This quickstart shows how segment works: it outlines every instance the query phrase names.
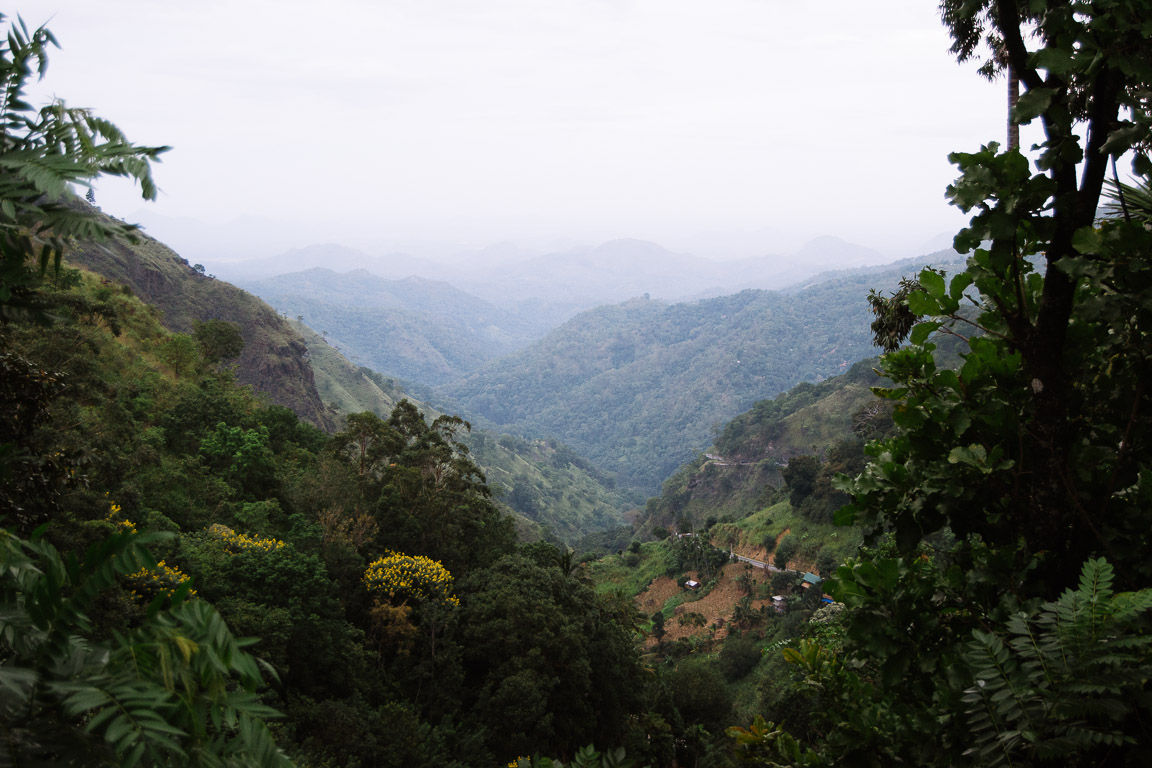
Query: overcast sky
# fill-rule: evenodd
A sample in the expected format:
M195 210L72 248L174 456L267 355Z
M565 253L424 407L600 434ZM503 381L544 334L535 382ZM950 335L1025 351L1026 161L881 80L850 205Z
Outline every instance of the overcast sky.
M472 244L530 237L598 239L627 236L675 244L694 232L774 230L785 245L824 233L901 254L965 220L945 204L944 189L955 175L946 154L1003 138L1003 83L989 84L952 59L934 0L354 0L311 2L248 0L30 0L16 9L30 26L48 22L63 48L53 54L43 91L115 121L136 143L172 145L155 175L162 191L153 214L202 220L207 231L241 215L281 219L288 230L308 222L308 239L346 242L422 238ZM142 207L135 198L102 182L97 196L104 209L129 218Z

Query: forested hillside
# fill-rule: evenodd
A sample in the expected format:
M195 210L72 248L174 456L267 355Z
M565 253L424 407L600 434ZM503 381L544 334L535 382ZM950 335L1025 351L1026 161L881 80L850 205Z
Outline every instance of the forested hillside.
M138 749L158 763L226 748L236 765L280 764L259 721L280 711L275 738L294 760L311 763L401 765L417 762L482 766L540 749L566 753L587 742L617 742L626 731L627 714L640 706L639 688L609 685L638 676L627 607L600 597L552 563L552 546L519 551L511 519L501 513L460 441L460 420L441 416L429 425L414 407L404 402L385 419L361 413L331 440L284 408L255 397L195 346L196 357L172 361L173 337L127 288L66 268L41 297L57 318L51 327L8 323L3 330L4 469L0 505L7 524L4 565L24 575L6 587L5 627L24 622L4 654L13 680L38 681L43 687L16 686L12 695L25 713L4 744L6 757L61 763L82 754L88 762ZM134 670L129 659L153 659L151 642L168 630L187 640L183 659L155 658L177 676L196 675L187 692L201 709L179 716L184 689L169 690L160 671ZM223 649L233 642L212 605L235 634L259 638L246 650L272 665L262 679L245 651ZM504 668L510 665L537 701L529 712ZM223 711L244 713L241 727L196 718ZM230 700L209 687L229 677L241 686ZM56 551L79 557L80 570L56 565ZM523 631L511 638L498 615L512 615ZM212 653L228 653L221 668L201 669ZM75 717L86 710L101 715L86 731ZM97 655L78 655L83 637ZM64 603L51 603L52 589L65 591ZM149 717L168 720L134 728Z
M836 375L873 350L868 327L870 313L866 297L869 287L894 287L903 271L918 271L918 262L909 261L881 270L863 270L833 275L787 292L752 291L698 302L672 305L640 299L583 313L521 352L494 363L461 382L440 389L458 402L462 411L498 427L557 437L588 457L602 471L616 475L621 485L652 492L675 468L708 446L711 430L763 398L772 397L798 383ZM950 266L948 252L928 257L939 265Z
M69 261L87 266L110 280L126 280L132 290L162 309L161 319L169 329L189 331L167 343L168 355L178 365L192 365L199 353L193 331L211 320L236 323L244 343L234 358L237 380L269 394L273 401L287 406L331 432L341 426L345 414L368 411L385 418L402 399L412 399L395 381L364 366L354 366L326 339L299 321L284 318L255 297L227 283L202 274L161 243L141 235L137 242L80 245L69 252ZM555 536L567 541L603 528L619 525L630 502L616 490L605 486L608 478L595 478L590 466L570 452L559 452L567 459L557 459L556 448L531 448L521 440L499 442L494 436L466 434L463 439L478 450L477 461L492 474L499 504L522 519L524 533L530 537ZM369 282L363 290L379 298L381 287ZM507 448L512 445L524 446L523 454ZM442 287L432 286L435 296L441 296ZM410 288L412 281L396 281Z
M462 439L482 468L498 503L520 518L531 522L526 538L533 539L541 536L570 546L586 535L627 524L626 514L643 500L618 488L613 480L597 470L590 462L556 440L526 440L508 435L498 435L482 429L474 429Z
M817 495L809 504L811 516L831 523L831 512L848 500L832 490L831 479L837 472L855 473L864 465L863 444L891 429L891 406L872 393L871 387L884 383L872 369L880 361L871 357L852 366L846 373L817 384L802 383L773 399L761 401L723 426L710 451L677 469L663 484L660 495L648 501L640 531L702 525L707 519L738 520L780 499L782 486L785 498L790 486L798 486L797 468L803 466L811 476L804 479L804 493L795 493L793 506L798 508L815 491Z
M518 532L529 541L539 538L557 539L570 544L591 533L624 524L624 513L640 501L618 489L612 479L595 470L588 461L554 440L527 440L474 428L459 436L490 483L497 504L517 518ZM307 345L319 392L329 406L342 416L368 411L385 419L402 399L415 402L430 420L443 414L408 395L395 381L365 367L357 367L302 322L292 321Z
M388 414L397 403L406 398L407 394L396 381L362 366L356 366L315 331L302 322L290 319L289 323L304 341L318 392L323 402L338 414L345 414L370 411L381 417Z

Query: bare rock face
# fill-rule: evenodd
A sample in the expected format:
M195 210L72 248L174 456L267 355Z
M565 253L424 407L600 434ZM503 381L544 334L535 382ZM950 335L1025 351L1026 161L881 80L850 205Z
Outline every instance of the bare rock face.
M172 331L190 333L197 322L216 319L238 323L246 345L235 364L236 380L267 396L271 402L290 408L302 419L326 431L335 431L335 415L322 401L318 392L304 341L279 314L259 299L236 287L192 268L187 261L158 241L141 234L137 242L79 243L68 253L66 261L127 285L138 297L162 311L164 325Z

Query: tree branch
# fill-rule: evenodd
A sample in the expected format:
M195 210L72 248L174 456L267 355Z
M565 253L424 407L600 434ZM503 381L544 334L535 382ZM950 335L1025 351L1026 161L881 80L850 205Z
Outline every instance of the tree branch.
M996 20L1010 64L1020 80L1029 90L1046 86L1053 87L1051 80L1047 84L1037 70L1029 65L1029 53L1020 32L1022 20L1016 0L1000 0L996 6ZM1062 83L1054 87L1063 87Z

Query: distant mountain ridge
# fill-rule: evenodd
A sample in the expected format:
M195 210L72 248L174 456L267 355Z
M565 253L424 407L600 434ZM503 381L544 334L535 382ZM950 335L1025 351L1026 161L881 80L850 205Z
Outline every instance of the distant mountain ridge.
M427 274L434 271L434 265L406 254L392 253L382 256L372 256L360 250L336 243L317 243L292 249L275 256L239 261L221 262L213 268L224 277L238 284L265 280L279 276L321 268L341 273L359 270L366 270L377 276L394 279L417 274Z
M394 377L430 385L443 383L476 369L485 362L518 349L544 333L517 316L443 282L413 276L395 281L361 270L340 274L328 269L316 268L257 281L241 281L241 285L290 317L299 317L355 362Z
M825 235L809 241L797 250L787 253L764 251L735 260L714 258L705 241L695 241L693 252L678 251L650 241L624 238L593 244L531 249L505 243L448 254L442 245L431 257L421 257L390 249L375 255L334 243L316 244L286 251L278 256L213 264L213 269L234 282L246 285L265 281L276 276L321 267L341 273L362 269L382 278L395 279L412 276L450 282L453 286L515 315L543 333L585 309L642 296L676 301L732 294L748 288L780 289L824 271L888 263L892 260L878 251ZM726 255L730 251L718 243L717 250Z
M849 268L888 262L880 252L827 236L810 241L794 256L768 254L734 261L718 261L699 255L672 251L657 243L633 239L620 239L545 255L461 277L457 282L465 290L500 305L522 310L546 302L558 308L583 309L606 303L615 303L644 295L669 301L732 294L748 288L777 289L831 268Z

